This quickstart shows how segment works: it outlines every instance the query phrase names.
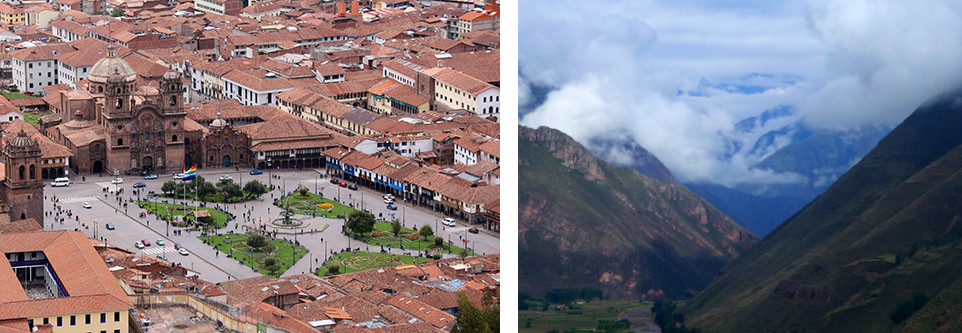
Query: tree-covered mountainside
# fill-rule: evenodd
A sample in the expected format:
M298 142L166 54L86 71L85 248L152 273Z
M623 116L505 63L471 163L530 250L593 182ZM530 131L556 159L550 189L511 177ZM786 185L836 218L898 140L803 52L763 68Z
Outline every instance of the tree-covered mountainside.
M962 177L962 91L940 96L920 107L825 192L724 269L724 273L685 306L686 325L713 332L808 331L858 332L903 331L962 331Z
M536 129L521 127L519 143L519 200L520 220L519 250L521 291L538 295L554 288L592 287L601 289L612 298L683 298L696 294L717 275L720 268L757 242L757 237L737 224L696 195L679 185L667 184L645 176L632 169L615 167L593 156L588 150L560 131L543 127Z

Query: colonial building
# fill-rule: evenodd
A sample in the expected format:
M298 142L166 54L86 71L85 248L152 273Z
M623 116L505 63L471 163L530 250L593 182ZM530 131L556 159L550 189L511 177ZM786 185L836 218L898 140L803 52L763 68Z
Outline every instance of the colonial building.
M61 114L63 123L52 128L52 136L73 152L72 166L80 173L119 172L146 172L180 170L184 161L185 114L182 96L183 88L179 74L172 71L166 72L156 86L135 86L137 74L127 62L117 56L112 44L108 47L107 56L93 65L88 73L86 90L69 90L61 92Z

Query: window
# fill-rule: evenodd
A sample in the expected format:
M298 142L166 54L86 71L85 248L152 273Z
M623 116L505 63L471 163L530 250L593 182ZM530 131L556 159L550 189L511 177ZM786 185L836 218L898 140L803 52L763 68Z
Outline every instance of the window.
M75 326L76 324L76 317L75 315L71 315L70 318L70 324L71 326Z
M35 173L35 165L30 165L29 172L30 170L30 179L34 179L36 178Z
M88 324L88 326L91 322L91 316L90 314L86 314L85 317L85 324Z
M117 125L117 129L120 130L124 129L123 128L123 125Z
M173 135L172 138L172 142L177 142L177 135Z
M145 133L144 134L144 141L150 141L150 136L149 132Z
M106 323L106 313L101 313L100 320L101 323Z
M19 169L19 178L21 181L24 177L25 168L24 166L20 166Z
M115 322L119 322L120 320L120 312L115 312L114 315L114 320ZM119 331L118 329L117 331Z
M118 146L123 146L123 140L122 138L118 138L117 143Z
M32 64L28 64L28 66L31 70L33 68L33 64L31 63Z
M43 325L48 325L49 323L49 318L45 317L44 319L43 317Z
M178 122L174 121L173 123L172 121L172 126L175 127L177 126Z

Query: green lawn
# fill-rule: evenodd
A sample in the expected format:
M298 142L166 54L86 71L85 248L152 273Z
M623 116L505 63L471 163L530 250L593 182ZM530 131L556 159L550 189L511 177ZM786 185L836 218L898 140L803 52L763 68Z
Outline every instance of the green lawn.
M404 235L415 233L412 229L402 226L401 231L401 237L395 237L392 232L392 222L379 221L374 224L375 231L379 230L387 233L387 235L374 237L369 233L365 234L361 237L361 241L369 245L399 248L402 243L405 250L418 251L422 251L428 248L434 247L434 237L427 238L419 237L415 240L405 238ZM463 248L452 244L450 253L460 254ZM469 250L468 256L473 256L477 254ZM451 241L457 244L460 240L452 239Z
M340 218L346 216L355 210L352 208L311 192L308 192L304 197L295 191L295 192L276 201L276 205L283 208L289 203L291 210L297 214L310 215L314 214L330 218ZM316 207L316 204L330 203L334 207L327 209Z
M404 265L434 260L431 258L418 257L361 251L354 253L345 253L337 254L315 273L321 276L331 275L328 271L328 267L337 263L340 267L339 273L349 273L376 269L395 266L395 259L400 260L400 264Z
M34 96L27 95L22 93L16 92L0 91L0 95L1 93L5 98L10 99L28 98Z
M560 332L591 332L597 329L599 320L617 321L620 315L633 308L642 307L651 307L653 303L647 302L643 303L638 301L594 301L581 304L576 304L568 308L557 310L550 308L546 311L519 311L519 332L545 332L553 330Z
M184 205L178 204L168 204L155 202L137 201L137 204L141 207L162 218L166 218L168 215L168 211L170 216L185 216ZM228 219L228 215L213 208L203 207L187 206L188 211L193 211L199 209L209 211L215 225L214 228L221 228L227 225Z
M262 274L270 277L277 278L290 267L299 259L307 255L308 250L303 247L294 245L282 239L266 238L269 243L273 244L277 247L270 255L259 251L254 251L249 255L246 251L252 249L246 245L248 234L227 234L225 235L202 236L197 237L209 244L214 244L217 250L238 260L247 266L252 267ZM273 273L263 267L263 261L268 257L273 257L277 259L280 269ZM249 259L253 256L253 262Z
M30 124L35 125L39 125L39 119L44 116L50 114L50 113L25 112L24 112L24 121Z

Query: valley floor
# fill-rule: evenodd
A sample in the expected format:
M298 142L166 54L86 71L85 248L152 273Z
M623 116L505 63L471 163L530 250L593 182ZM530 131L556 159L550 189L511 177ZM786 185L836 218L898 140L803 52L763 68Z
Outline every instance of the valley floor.
M537 332L541 333L555 330L559 332L589 332L598 329L599 321L615 321L626 318L631 323L630 332L660 332L660 328L656 325L650 316L651 302L626 301L595 301L581 304L575 304L570 307L562 309L557 309L550 308L546 311L519 311L519 332Z

